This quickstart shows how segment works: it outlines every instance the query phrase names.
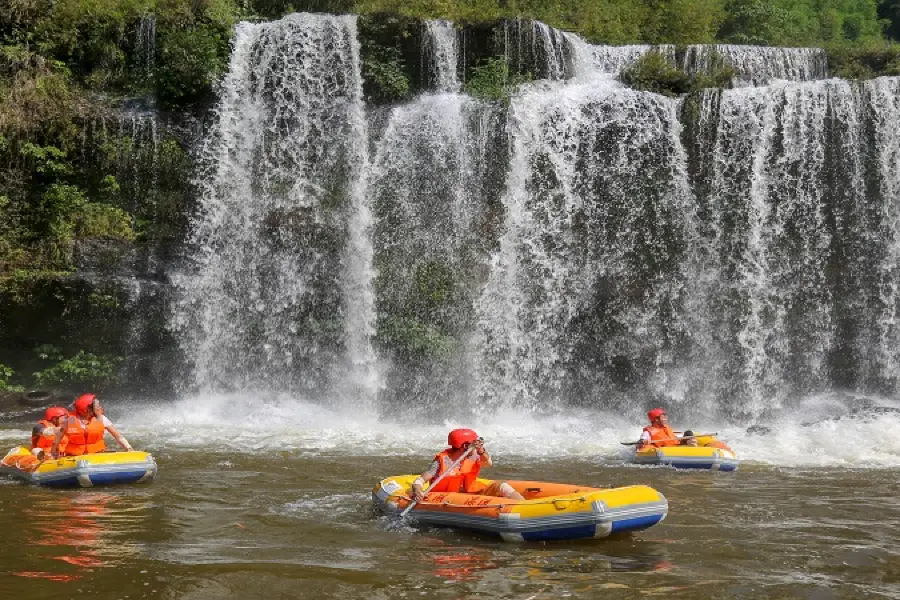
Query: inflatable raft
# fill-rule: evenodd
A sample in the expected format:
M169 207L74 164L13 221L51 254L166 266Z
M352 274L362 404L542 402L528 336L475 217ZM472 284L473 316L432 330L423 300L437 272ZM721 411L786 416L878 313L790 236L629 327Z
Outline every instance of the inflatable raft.
M668 505L664 496L652 488L642 485L608 489L530 481L506 481L526 499L516 500L475 494L439 492L427 495L407 515L422 524L482 531L498 535L507 541L532 541L604 538L612 534L624 533L648 528L663 520L667 515ZM412 483L417 475L404 475L383 479L373 490L373 503L385 514L398 514L409 505ZM478 478L478 483L488 486L492 481Z
M663 447L651 447L635 451L632 460L635 464L650 465L666 465L682 469L704 469L726 471L733 471L737 469L740 461L729 447L712 436L697 436L698 446L688 446L684 445Z
M158 467L150 453L137 451L123 452L110 452L52 459L40 460L33 456L30 450L24 447L17 447L12 449L0 462L0 473L38 485L54 487L91 487L100 485L136 483L153 481Z

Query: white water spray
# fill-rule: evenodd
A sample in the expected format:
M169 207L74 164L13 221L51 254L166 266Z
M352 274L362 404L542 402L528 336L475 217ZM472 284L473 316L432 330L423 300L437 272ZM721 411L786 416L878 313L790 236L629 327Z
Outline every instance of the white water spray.
M195 385L208 391L252 388L315 394L327 389L341 396L352 393L354 402L368 404L377 388L370 340L374 326L374 300L371 290L371 216L366 196L367 136L362 96L355 18L317 15L293 15L266 25L242 23L237 28L229 71L223 83L217 121L205 145L205 162L211 167L202 180L201 210L193 231L196 271L177 280L184 297L176 309L176 326L181 327L184 352L193 360Z

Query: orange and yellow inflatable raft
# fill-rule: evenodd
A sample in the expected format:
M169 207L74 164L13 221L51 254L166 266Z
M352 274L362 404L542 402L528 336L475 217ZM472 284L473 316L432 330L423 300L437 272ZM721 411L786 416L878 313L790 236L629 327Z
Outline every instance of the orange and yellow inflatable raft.
M740 462L733 450L713 436L697 436L697 446L682 445L661 447L648 447L634 452L631 462L644 465L665 465L680 469L704 469L726 471L736 471Z
M653 488L642 485L605 489L555 483L507 480L509 484L525 497L524 501L475 494L439 492L428 494L407 515L422 524L484 531L498 535L507 541L531 541L603 538L613 534L630 532L650 527L665 519L668 507L665 497ZM412 483L417 475L403 475L383 479L373 490L373 503L385 514L399 514L409 505ZM492 481L479 478L478 482L488 486Z
M121 452L108 452L42 460L35 457L29 449L24 447L18 447L12 449L0 462L0 473L38 485L54 487L91 487L100 485L148 482L153 480L157 472L157 464L150 453L137 451Z

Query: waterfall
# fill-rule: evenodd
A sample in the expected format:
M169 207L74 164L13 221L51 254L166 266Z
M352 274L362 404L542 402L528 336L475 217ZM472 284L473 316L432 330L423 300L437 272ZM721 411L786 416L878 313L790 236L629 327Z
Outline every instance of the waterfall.
M567 39L563 34L541 22L536 21L532 23L533 30L532 34L535 45L540 49L534 49L535 54L542 54L544 58L545 78L552 80L560 80L565 78L567 70L566 62Z
M807 81L827 78L827 62L824 50L816 48L778 48L732 45L691 45L682 50L673 45L635 45L611 46L586 44L579 36L570 33L565 35L574 52L577 72L583 74L587 71L616 75L623 69L631 65L647 53L653 51L661 53L675 66L690 74L708 72L717 65L717 61L734 68L735 74L732 83L734 87L749 87L766 85L778 80Z
M649 45L629 45L619 46L591 45L575 34L567 33L566 38L572 49L575 64L574 69L576 77L583 77L589 74L600 73L616 75L624 68L632 64L645 54L656 47Z
M396 351L388 383L396 381L397 404L405 409L439 407L446 412L448 399L465 400L471 381L471 355L463 346L472 324L472 306L481 272L485 269L485 240L479 235L485 228L488 207L482 199L489 194L489 173L496 148L494 140L501 129L501 113L496 107L458 94L425 94L409 104L391 109L385 129L375 141L370 186L377 222L375 230L379 327L380 334Z
M152 75L155 64L156 44L156 15L151 13L142 15L138 23L135 48L138 61L138 65L143 75L148 77Z
M436 90L442 92L460 92L461 85L457 74L458 52L457 29L452 23L442 20L426 21L427 40L428 42L424 54L431 57L429 71Z
M736 72L733 82L734 87L756 86L765 85L777 80L804 81L827 78L827 62L824 50L817 48L780 48L721 44L719 45L692 45L687 47L679 66L688 73L692 73L708 71L713 64L714 57L720 58L724 64L732 66Z
M480 338L479 380L482 399L493 405L500 403L535 409L575 402L585 404L617 394L615 390L640 369L653 372L670 360L680 325L671 311L681 295L677 247L683 243L692 212L675 101L622 88L602 80L591 83L534 88L514 98L511 109L512 149L503 201L505 217L499 248L478 307Z
M229 70L222 84L216 116L203 147L202 191L174 320L197 387L208 390L265 390L325 398L350 398L405 414L417 406L444 412L448 405L552 411L576 405L629 411L660 404L749 423L811 395L838 390L894 394L900 390L900 78L884 78L863 83L828 79L822 51L731 46L597 46L531 21L516 21L471 38L470 59L479 60L480 45L505 53L511 70L540 78L521 87L507 103L477 100L460 92L461 32L445 20L426 22L424 46L431 91L392 106L366 108L362 100L359 51L354 18L304 14L237 27ZM689 73L713 69L719 59L736 68L735 90L711 90L678 99L632 90L615 81L619 71L653 49Z
M160 134L159 114L152 110L122 110L119 116L118 129L118 138L116 147L118 170L117 177L120 184L129 185L128 193L135 203L141 198L151 198L158 189L158 169Z
M743 405L734 411L752 417L782 402L787 391L819 389L825 377L825 362L834 336L829 307L832 299L826 280L826 267L833 229L826 223L827 202L823 183L829 167L824 153L829 109L852 103L850 86L843 82L825 85L799 85L724 91L718 105L717 141L708 159L713 160L711 185L703 207L712 236L694 247L705 252L703 264L714 273L698 279L711 287L699 289L712 308L696 324L697 331L711 326L717 330L706 339L728 340L724 347L707 347L706 369L719 361L714 357L729 357L731 362L717 367L731 371L716 373L716 381L727 381L741 389L718 390L740 397ZM784 385L787 380L797 386L793 390Z
M875 368L875 380L894 392L900 389L900 360L896 351L900 345L900 78L881 78L866 82L864 91L869 107L872 122L875 176L878 182L878 216L882 226L874 241L885 240L885 249L877 271L878 281L877 306L881 308L877 318L877 335L873 347L877 349L871 361Z
M216 121L203 148L208 169L201 179L202 196L192 238L194 270L178 279L182 297L176 309L175 324L181 331L184 350L194 367L194 385L207 391L251 389L310 394L335 389L339 395L360 394L369 402L377 389L371 340L374 324L371 213L366 195L367 129L362 101L359 52L355 17L296 14L272 23L237 25L228 73L223 83Z
M897 167L898 161L896 79L882 79L861 85L832 80L708 93L702 104L699 129L707 129L698 139L708 150L697 153L707 164L696 170L701 236L690 246L694 257L695 297L688 312L699 350L694 375L698 395L732 400L722 409L740 419L754 419L796 398L838 387L894 394L897 387Z

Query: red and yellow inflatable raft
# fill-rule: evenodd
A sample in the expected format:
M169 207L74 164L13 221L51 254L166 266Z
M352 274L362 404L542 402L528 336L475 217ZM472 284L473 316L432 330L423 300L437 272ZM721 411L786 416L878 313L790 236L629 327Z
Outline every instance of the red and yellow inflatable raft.
M665 497L653 488L641 485L607 489L533 481L506 481L526 499L516 500L475 494L438 492L428 494L407 515L422 524L470 529L496 534L508 541L531 541L603 538L615 533L624 533L652 527L666 517L668 506ZM372 491L375 507L388 514L400 514L410 503L411 487L416 475L400 475L382 480ZM478 479L487 488L493 481Z
M0 473L38 485L56 487L92 487L98 485L147 482L152 481L157 471L157 464L150 453L137 451L121 452L107 452L42 460L35 457L29 449L24 447L18 447L12 449L0 462Z

